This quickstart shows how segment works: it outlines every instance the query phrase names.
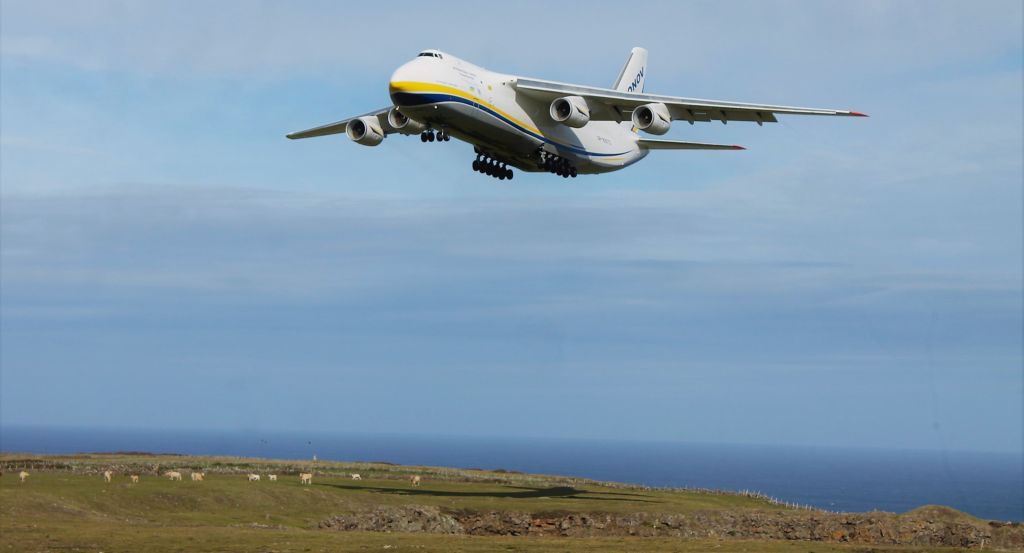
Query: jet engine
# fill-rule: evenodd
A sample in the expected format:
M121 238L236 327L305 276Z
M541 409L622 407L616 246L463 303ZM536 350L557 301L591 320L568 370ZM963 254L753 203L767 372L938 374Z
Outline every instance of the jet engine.
M372 115L354 119L349 122L346 127L346 133L350 139L359 144L370 146L375 146L380 144L383 140L385 136L377 117Z
M671 123L671 118L667 106L661 103L651 103L640 106L633 110L632 115L632 121L634 126L639 129L655 135L663 135L670 129Z
M389 111L387 118L389 125L403 134L412 135L421 133L427 129L426 125L411 119L406 115L398 110L396 107Z
M582 128L590 121L590 109L585 99L579 96L566 96L554 100L550 106L549 112L552 119L573 128Z

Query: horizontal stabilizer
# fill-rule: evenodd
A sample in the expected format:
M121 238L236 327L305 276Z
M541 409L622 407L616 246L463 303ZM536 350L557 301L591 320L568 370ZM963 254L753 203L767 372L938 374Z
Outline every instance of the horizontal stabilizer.
M645 139L638 140L639 147L649 150L744 150L747 148L737 145L716 144L657 139Z

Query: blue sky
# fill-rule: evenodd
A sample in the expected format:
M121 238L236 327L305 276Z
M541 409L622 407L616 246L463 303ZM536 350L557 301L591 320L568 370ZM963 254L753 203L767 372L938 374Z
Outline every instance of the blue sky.
M327 2L3 2L0 6L0 423L158 428L290 429L832 445L1021 452L1022 426L1022 16L1020 2L763 2L517 3L515 10L489 10L476 3L394 3L373 7ZM436 47L500 71L607 87L634 45L650 49L647 89L655 93L866 111L871 119L785 118L778 125L676 125L669 137L744 144L746 152L658 152L624 172L567 181L540 173L502 183L470 171L471 147L462 143L422 144L414 137L390 137L378 148L361 147L339 137L288 142L283 134L387 105L387 76L420 49Z

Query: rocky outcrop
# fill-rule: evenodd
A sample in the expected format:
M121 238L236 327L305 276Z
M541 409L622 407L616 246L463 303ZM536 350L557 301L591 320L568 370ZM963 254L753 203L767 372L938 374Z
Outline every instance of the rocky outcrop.
M463 526L452 516L441 512L437 507L429 506L410 505L408 506L380 506L368 512L340 515L321 521L318 526L325 529L394 532L419 532L445 534L465 534Z
M324 529L483 535L488 536L519 536L532 535L578 537L617 536L759 539L843 542L870 545L948 546L969 548L985 546L1024 550L1024 528L1019 524L981 522L949 509L934 511L921 510L903 515L880 513L836 514L800 511L697 511L685 514L533 513L510 511L444 511L436 507L413 505L397 507L383 506L367 512L339 515L323 521L318 525Z

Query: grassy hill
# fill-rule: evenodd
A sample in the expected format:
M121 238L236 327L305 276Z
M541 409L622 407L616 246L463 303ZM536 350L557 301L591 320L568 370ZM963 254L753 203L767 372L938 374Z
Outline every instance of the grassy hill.
M866 551L844 544L798 541L670 538L623 535L577 538L544 535L514 536L482 536L400 532L332 531L323 521L352 519L366 525L399 524L409 509L421 514L453 513L464 521L482 512L496 521L506 514L527 513L528 519L563 520L568 513L599 513L608 520L635 520L640 529L655 535L657 530L643 526L675 518L748 515L753 517L805 514L757 497L695 491L658 490L560 477L429 467L407 467L383 464L281 461L217 457L156 456L139 454L40 456L0 454L0 551L251 551L272 552L327 551L650 551ZM279 474L278 482L248 482L245 473ZM157 475L164 470L181 470L186 480L176 483ZM298 472L315 472L313 486L300 486ZM871 546L874 551L922 551L934 549ZM205 481L192 483L187 475L192 470L207 472ZM104 483L100 473L107 468L116 472L113 483ZM422 475L422 485L414 488L406 478L412 474ZM18 482L17 472L25 467L31 474L25 483ZM141 483L131 485L127 474L140 474ZM363 479L355 482L347 475L358 471Z

